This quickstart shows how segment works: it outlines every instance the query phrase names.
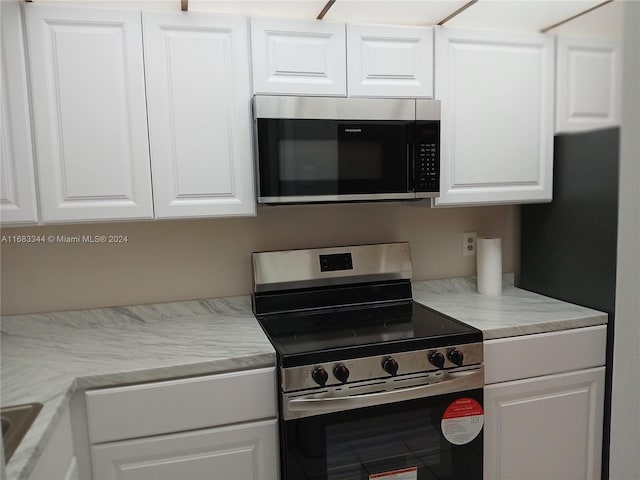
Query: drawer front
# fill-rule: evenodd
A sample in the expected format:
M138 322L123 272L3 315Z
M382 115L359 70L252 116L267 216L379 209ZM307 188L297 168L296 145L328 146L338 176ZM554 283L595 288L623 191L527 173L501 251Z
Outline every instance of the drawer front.
M89 438L92 444L162 434L275 417L277 413L275 368L265 368L199 377L89 391L85 392L88 421Z
M485 384L489 384L589 368L605 365L606 353L606 325L600 325L576 329L484 341Z
M277 421L274 419L263 421L139 439L116 442L92 446L91 451L93 470L93 478L103 480L113 479L128 480L171 479L189 480L204 479L247 480L276 480L278 476Z

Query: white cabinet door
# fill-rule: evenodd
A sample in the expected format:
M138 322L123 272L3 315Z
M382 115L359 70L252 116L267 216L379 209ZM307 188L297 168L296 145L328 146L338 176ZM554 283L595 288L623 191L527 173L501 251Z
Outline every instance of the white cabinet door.
M351 25L347 25L347 49L348 91L349 96L416 97L433 97L433 28L425 27L374 25Z
M580 480L600 478L605 367L586 370L489 385L485 387L484 401L485 413L484 440L484 480L502 479L535 480L544 479Z
M172 480L178 479L185 480L211 478L230 480L274 480L278 479L277 419L265 421L176 434L96 445L91 447L94 478L104 480L112 479L125 480L143 479Z
M25 6L31 78L34 127L42 219L44 223L67 222L87 220L143 219L153 217L140 16L140 12L41 6L29 3Z
M254 17L251 22L252 55L254 92L265 94L317 95L346 96L345 24L324 21L294 20Z
M238 16L214 16L207 14L145 13L143 17L145 61L154 200L156 218L195 217L233 215L255 215L255 202L253 174L250 66L247 18Z
M621 43L612 40L559 36L557 40L557 65L556 132L574 132L620 125L621 57Z
M518 34L442 28L437 28L435 39L435 98L442 101L441 140L441 197L435 201L435 205L518 203L550 200L552 196L553 116L553 43L551 37L539 34Z
M1 64L0 69L1 76L0 121L0 217L3 224L19 224L34 223L38 221L29 107L26 72L24 43L21 12L17 1L2 1L0 5L1 28L0 33Z
M33 470L30 476L30 480L77 480L76 458L74 454L74 451L70 418L70 411L68 408L63 414L55 430L45 445Z

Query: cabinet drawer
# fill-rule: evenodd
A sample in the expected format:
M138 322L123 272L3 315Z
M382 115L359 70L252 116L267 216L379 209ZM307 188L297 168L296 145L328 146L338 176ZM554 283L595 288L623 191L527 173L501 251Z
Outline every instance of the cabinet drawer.
M259 369L219 374L208 376L96 390L85 392L88 422L89 437L92 444L202 428L275 417L277 412L275 386L275 368Z
M539 334L529 335L484 341L485 384L489 384L583 369L605 365L606 353L606 325L599 325L590 327Z
M269 420L161 436L102 444L91 447L93 471L93 478L102 480L113 479L154 479L167 478L185 480L205 479L244 480L274 480L278 479L277 420Z

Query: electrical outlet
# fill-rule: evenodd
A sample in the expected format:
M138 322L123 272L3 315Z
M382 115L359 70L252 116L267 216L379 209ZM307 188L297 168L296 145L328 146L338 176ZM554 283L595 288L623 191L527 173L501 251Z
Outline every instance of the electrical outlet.
M476 256L476 246L477 232L464 232L463 235L463 243L462 247L464 256Z

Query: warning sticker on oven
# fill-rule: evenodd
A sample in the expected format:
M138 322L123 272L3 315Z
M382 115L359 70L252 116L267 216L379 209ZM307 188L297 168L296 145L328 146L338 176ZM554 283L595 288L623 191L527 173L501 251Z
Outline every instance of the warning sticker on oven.
M471 398L460 398L451 403L444 412L442 418L441 425L443 436L451 443L455 445L463 445L468 443L475 439L482 430L484 419L482 406L475 400Z
M409 467L370 475L368 476L369 480L417 480L417 474L418 470L417 467Z

